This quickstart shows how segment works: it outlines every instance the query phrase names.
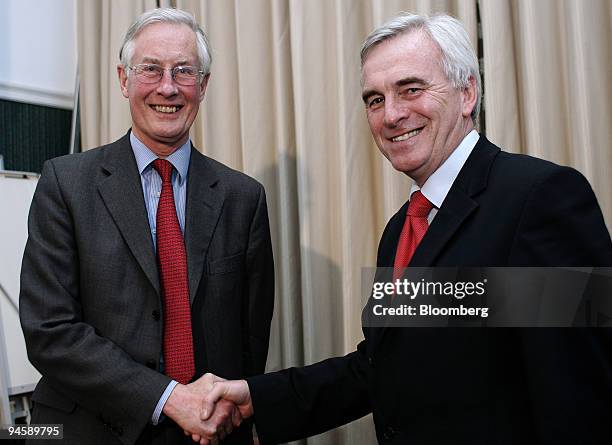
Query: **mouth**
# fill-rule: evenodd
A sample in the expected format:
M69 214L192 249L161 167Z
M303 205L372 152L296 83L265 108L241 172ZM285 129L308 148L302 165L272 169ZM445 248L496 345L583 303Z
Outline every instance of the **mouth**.
M150 105L151 108L156 111L161 113L170 114L174 113L180 110L183 106L181 105L165 105L167 106L161 105Z
M393 142L399 142L404 141L417 135L422 131L424 127L420 127L420 128L415 129L405 133L389 139Z

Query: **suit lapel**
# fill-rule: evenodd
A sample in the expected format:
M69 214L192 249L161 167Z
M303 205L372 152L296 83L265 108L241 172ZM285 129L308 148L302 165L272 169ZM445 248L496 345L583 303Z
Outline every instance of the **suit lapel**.
M416 267L429 267L434 265L436 258L448 242L459 229L468 216L475 211L478 205L473 199L462 190L456 188L450 190L443 204L415 252L410 262L409 266Z
M188 266L190 297L190 302L193 303L203 272L204 262L216 226L222 210L224 195L218 177L209 160L196 150L192 148L187 187L185 238Z
M486 189L488 178L492 164L500 149L488 141L482 134L480 138L454 182L426 234L417 248L408 266L417 267L432 267L436 265L437 258L444 248L455 234L459 232L462 225L471 214L477 210L478 202L473 198L481 192ZM395 256L395 251L401 231L399 220L403 223L408 203L406 203L394 217L395 221L390 225L387 235L389 240L381 240L385 245L387 251L382 254L388 261L381 262L378 267L393 267ZM368 343L371 354L378 346L388 328L370 328L371 339ZM401 218L397 217L401 212Z
M140 178L136 162L129 141L129 137L127 135L106 149L102 168L108 173L107 178L100 182L98 189L100 194L128 247L158 294L160 293L160 287L155 253L146 211Z
M479 204L474 197L486 189L490 168L499 150L482 135L459 173L427 232L414 254L409 265L413 267L428 267L435 266L438 256L451 239L460 229L462 225L471 214L477 210Z
M377 260L377 268L389 268L393 267L398 241L403 227L408 205L407 201L389 221L381 238ZM369 328L363 332L368 340L367 345L368 355L371 356L378 346L387 328L378 326ZM372 299L371 296L363 311L372 311Z

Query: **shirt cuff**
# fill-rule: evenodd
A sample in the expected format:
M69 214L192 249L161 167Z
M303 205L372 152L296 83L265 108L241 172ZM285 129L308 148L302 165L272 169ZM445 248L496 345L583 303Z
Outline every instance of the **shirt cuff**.
M163 408L171 393L178 383L176 380L172 380L168 385L159 400L151 419L151 423L154 425L158 425Z

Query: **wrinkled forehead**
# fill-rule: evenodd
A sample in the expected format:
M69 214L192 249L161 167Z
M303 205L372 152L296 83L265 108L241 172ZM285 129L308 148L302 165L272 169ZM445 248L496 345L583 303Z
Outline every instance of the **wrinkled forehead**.
M159 23L153 23L143 28L134 38L134 52L133 56L141 61L162 61L166 59L176 60L181 59L180 61L185 63L197 61L197 45L195 32L188 26L184 24L168 23L161 22Z
M385 40L372 47L366 56L361 71L361 81L362 87L369 83L376 83L381 80L393 80L390 78L411 76L416 77L428 77L438 73L441 68L441 52L439 47L425 31L417 29L403 33Z

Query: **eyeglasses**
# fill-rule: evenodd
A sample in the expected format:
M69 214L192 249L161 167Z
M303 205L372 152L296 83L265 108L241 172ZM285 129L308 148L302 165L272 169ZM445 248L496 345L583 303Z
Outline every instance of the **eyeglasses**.
M178 66L166 69L154 64L140 64L128 67L128 68L134 72L137 80L142 83L147 84L151 84L158 83L162 78L165 71L170 71L173 80L177 83L183 86L192 86L196 84L204 74L204 71L200 70L193 66Z

